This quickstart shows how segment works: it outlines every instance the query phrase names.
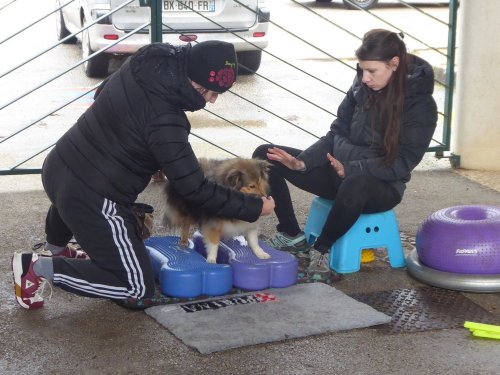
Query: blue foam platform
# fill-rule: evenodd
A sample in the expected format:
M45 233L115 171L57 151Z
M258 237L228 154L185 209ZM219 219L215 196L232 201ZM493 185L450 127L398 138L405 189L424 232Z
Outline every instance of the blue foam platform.
M295 284L297 280L298 261L292 254L272 248L263 241L259 241L260 247L265 251L272 256L268 259L260 259L256 257L251 249L247 246L242 244L238 239L233 238L220 241L217 258L217 264L230 264L233 270L233 286L240 289L253 291L271 288L281 288L290 286ZM193 237L194 249L205 257L206 252L201 233L196 232Z
M165 236L161 237L151 237L144 242L148 251L155 276L159 282L162 293L168 296L184 298L195 297L202 295L215 296L227 294L232 288L232 270L230 266L226 264L213 264L207 263L205 258L192 248L179 246L179 237L175 236Z

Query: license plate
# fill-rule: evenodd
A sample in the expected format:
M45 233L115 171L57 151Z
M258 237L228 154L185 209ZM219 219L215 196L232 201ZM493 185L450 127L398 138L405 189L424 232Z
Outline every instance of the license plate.
M215 12L215 0L164 0L163 5L163 10L173 12L186 12L190 11L203 12Z

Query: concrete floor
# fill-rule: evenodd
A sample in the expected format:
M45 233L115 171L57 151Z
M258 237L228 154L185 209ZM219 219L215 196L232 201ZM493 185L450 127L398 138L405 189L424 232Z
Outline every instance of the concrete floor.
M55 288L50 300L46 300L44 308L38 311L25 311L17 305L14 299L10 262L11 254L17 250L29 250L34 243L44 240L44 219L49 202L40 186L37 175L36 176L0 177L1 220L0 233L0 315L0 374L194 374L458 374L498 374L500 370L500 341L473 338L468 330L462 328L435 330L416 333L388 334L379 329L369 328L309 337L230 350L209 355L202 355L184 344L143 312L127 310L109 301L79 297ZM484 204L500 206L500 187L497 173L481 173L480 183L450 168L446 161L437 161L427 158L414 173L403 201L396 209L401 231L410 237L415 235L422 221L433 212L442 208L464 204ZM394 270L387 266L347 275L334 286L347 293L355 293L417 287L422 285L408 276L405 269ZM500 325L500 293L464 295L490 312ZM305 221L312 196L293 189L294 204L301 223ZM159 198L159 187L151 186L141 197L141 201L155 205ZM276 220L271 217L264 220L261 232L268 237L273 233Z

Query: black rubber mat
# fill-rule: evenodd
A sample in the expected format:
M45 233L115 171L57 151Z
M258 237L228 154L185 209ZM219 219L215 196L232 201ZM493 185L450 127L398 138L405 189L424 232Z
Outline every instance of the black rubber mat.
M493 315L463 295L459 292L433 287L424 287L413 289L400 289L370 293L350 294L351 297L372 307L392 317L392 321L379 329L393 333L407 333L441 329L446 329L463 327L464 321L471 321L496 324Z

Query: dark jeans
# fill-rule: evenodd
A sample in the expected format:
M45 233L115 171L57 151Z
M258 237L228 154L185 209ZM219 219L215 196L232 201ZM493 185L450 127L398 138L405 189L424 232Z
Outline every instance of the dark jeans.
M276 203L275 211L279 223L277 227L278 231L294 236L301 231L297 221L288 187L286 181L303 190L326 199L335 200L335 204L329 214L324 227L314 246L317 249L321 244L329 248L338 239L349 230L362 213L372 213L383 212L393 208L401 202L401 196L391 185L386 182L369 175L351 175L342 180L328 163L323 166L304 172L292 171L279 162L269 161L274 165L270 168L269 179L271 194ZM302 150L284 146L268 145L261 145L253 152L253 158L268 160L266 154L269 147L279 147L295 157L300 154Z

